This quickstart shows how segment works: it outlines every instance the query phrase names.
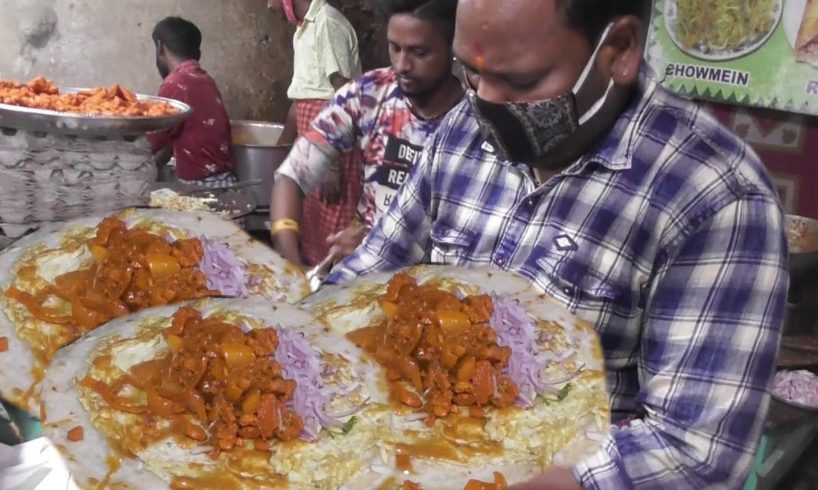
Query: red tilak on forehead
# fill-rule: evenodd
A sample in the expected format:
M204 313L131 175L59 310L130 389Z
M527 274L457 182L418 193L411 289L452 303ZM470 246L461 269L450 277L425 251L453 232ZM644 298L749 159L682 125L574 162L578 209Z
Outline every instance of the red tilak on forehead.
M482 71L484 67L485 62L484 55L485 50L483 44L479 42L476 42L473 47L476 54L475 61L475 67L478 71Z

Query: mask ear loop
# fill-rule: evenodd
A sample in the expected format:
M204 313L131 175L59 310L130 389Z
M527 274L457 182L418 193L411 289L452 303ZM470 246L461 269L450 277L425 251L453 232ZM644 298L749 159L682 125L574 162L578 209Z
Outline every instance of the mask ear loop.
M596 58L614 23L609 23L604 30L593 52L580 77L577 81L572 89L572 93L576 95L581 89L585 83L595 63ZM585 112L578 118L578 123L582 125L598 113L606 101L615 84L611 78L604 94Z

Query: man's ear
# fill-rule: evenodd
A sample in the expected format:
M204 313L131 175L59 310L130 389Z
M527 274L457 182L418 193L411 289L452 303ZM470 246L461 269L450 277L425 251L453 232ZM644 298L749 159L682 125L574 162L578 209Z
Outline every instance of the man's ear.
M163 57L166 55L165 48L164 44L159 40L155 41L156 47L156 51L157 55Z
M637 81L643 57L644 46L643 27L642 21L637 16L623 16L613 22L604 46L600 50L598 67L603 76L612 80L618 85L632 85Z

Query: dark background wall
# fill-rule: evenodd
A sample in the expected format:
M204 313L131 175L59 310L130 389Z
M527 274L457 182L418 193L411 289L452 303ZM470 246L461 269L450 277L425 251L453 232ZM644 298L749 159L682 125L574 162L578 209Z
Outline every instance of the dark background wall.
M154 50L150 35L156 22L169 15L180 15L196 23L203 32L202 65L216 78L232 118L282 121L288 106L286 91L292 72L292 27L267 9L265 0L79 0L0 0L0 78L24 81L39 75L52 79L61 86L103 86L119 83L143 93L155 93L160 82L154 63ZM351 20L358 33L362 62L365 69L386 65L385 33L375 20L369 0L330 0Z

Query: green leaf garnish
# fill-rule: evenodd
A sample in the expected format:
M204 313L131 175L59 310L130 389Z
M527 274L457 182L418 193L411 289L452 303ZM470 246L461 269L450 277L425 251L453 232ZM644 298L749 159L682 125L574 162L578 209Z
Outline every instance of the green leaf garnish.
M552 403L558 403L563 401L568 395L573 388L573 384L569 382L564 385L558 392L555 397L549 397L543 396L541 397L543 401L546 405L550 405Z
M325 429L331 438L339 437L347 435L353 428L357 422L357 417L353 416L343 426L340 431L332 431L328 429Z

